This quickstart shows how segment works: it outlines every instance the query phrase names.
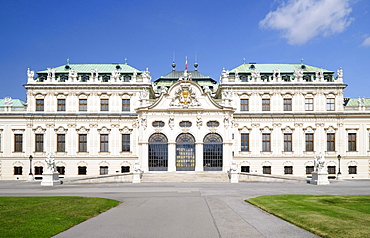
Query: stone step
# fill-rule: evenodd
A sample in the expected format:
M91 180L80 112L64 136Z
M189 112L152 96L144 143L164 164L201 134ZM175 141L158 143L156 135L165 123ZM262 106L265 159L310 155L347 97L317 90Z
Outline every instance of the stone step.
M171 183L196 182L204 182L225 183L229 183L229 179L227 173L217 171L217 172L212 171L206 172L200 172L188 171L186 172L148 172L144 173L141 179L141 183L164 183L168 182Z

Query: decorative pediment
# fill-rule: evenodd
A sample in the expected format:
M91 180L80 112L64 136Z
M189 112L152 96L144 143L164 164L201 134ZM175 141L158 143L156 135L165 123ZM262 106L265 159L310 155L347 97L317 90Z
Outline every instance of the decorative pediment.
M16 134L23 134L25 130L26 129L12 129L13 133Z
M128 128L130 127L124 126L123 128L119 130L122 134L131 134L133 130L133 129Z
M310 126L307 127L302 130L306 133L315 133L313 132L317 129Z
M273 128L268 128L270 127L266 126L262 128L260 128L261 133L271 133L273 130Z
M34 133L39 134L44 134L46 131L46 129L44 129L40 126L39 126L35 129L33 129Z
M61 126L57 127L59 128L54 129L55 132L60 134L63 133L67 133L68 129Z
M285 161L283 164L283 166L293 166L294 165L293 162L289 161Z
M106 161L101 161L99 164L99 166L109 166L109 163Z
M88 129L83 126L78 129L75 130L79 133L77 134L87 134L88 133L90 129Z
M324 128L324 129L326 132L327 133L335 133L337 129L337 128L332 127L334 126L329 126L328 128Z
M20 166L18 167L24 167L24 164L20 161L15 161L13 164L13 166L18 166L16 167Z
M111 130L111 129L106 128L108 127L103 126L102 128L97 130L100 134L109 134Z
M249 128L246 126L241 127L243 128L238 128L238 130L242 133L250 133L252 129L253 128Z
M286 126L286 127L281 129L283 133L293 133L294 129L294 128L289 127L291 126Z
M269 161L264 161L263 163L262 161L262 166L270 166L273 164Z

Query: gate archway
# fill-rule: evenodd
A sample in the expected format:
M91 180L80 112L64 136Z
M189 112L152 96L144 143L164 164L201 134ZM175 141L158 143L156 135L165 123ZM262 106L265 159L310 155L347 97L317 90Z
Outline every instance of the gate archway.
M176 170L179 171L194 171L195 169L195 139L191 134L187 133L182 133L177 137L176 142Z
M155 133L150 136L150 137L148 141L148 159L149 171L167 171L168 169L168 142L167 138L164 134L160 133Z
M213 133L209 133L204 137L203 144L203 161L204 171L222 171L223 161L223 147L222 138L219 134Z

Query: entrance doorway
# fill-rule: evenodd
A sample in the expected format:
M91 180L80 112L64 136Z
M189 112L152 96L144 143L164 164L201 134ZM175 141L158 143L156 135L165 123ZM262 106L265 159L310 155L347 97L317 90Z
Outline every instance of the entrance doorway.
M203 149L203 161L204 171L222 171L223 161L223 150L222 137L219 135L215 133L210 133L205 136L204 140Z
M168 169L168 142L167 138L164 134L160 133L154 133L154 134L150 136L149 140L148 149L148 159L149 171L167 171Z
M176 142L176 170L179 171L195 171L195 140L193 136L191 134L187 133L182 133L177 137Z

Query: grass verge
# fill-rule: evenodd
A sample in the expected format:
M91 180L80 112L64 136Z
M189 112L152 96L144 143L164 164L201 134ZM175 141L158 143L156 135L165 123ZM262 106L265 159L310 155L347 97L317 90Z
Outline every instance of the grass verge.
M117 206L120 202L115 200L99 198L79 197L0 197L0 237L50 237L59 233L71 227L103 212L113 207Z
M370 195L349 196L343 195L273 195L259 197L246 200L246 202L250 203L266 211L287 221L322 237L333 237L337 238L344 237L370 237Z

